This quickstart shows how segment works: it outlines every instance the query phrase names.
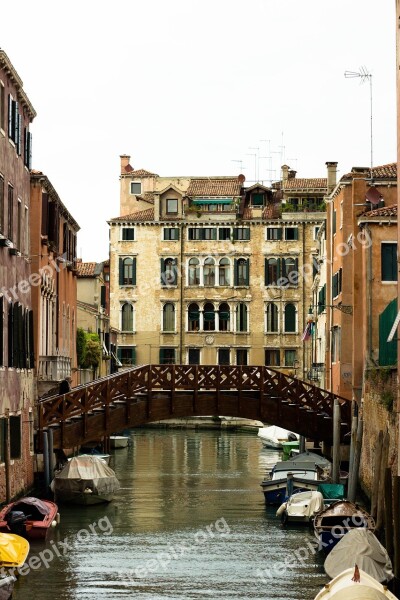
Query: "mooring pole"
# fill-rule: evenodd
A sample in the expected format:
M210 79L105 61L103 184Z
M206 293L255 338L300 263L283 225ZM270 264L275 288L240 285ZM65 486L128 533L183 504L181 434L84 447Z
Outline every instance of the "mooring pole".
M49 457L49 451L48 436L47 431L43 431L43 454L44 474L45 486L46 492L47 492L50 485L50 480Z
M352 485L348 492L348 499L353 502L355 501L356 497L359 470L361 454L362 441L363 431L363 421L361 416L358 421L357 436L354 454L353 469L353 476L351 480Z
M340 414L340 407L338 399L334 399L333 418L333 460L332 479L334 483L339 483L340 477L339 473L340 467L340 421L341 423Z
M48 440L49 462L49 470L50 478L53 478L55 466L54 463L54 454L53 433L53 429L50 427L48 430Z

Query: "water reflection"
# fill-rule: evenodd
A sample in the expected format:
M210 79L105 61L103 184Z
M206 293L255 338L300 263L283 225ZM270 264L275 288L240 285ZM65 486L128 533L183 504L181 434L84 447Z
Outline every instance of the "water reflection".
M264 449L255 434L219 432L144 429L131 431L132 445L113 454L111 465L116 471L121 487L113 502L104 506L80 507L61 507L61 526L52 532L46 546L67 539L69 548L65 555L55 558L47 570L42 566L17 582L14 599L69 600L96 600L132 598L151 600L161 598L170 600L197 598L306 600L313 598L324 581L320 557L311 554L301 565L295 562L292 569L285 568L284 560L313 537L307 529L283 529L275 514L275 508L265 508L260 481L280 456L277 451ZM111 535L77 536L78 531L87 529L106 516L114 528ZM230 529L229 535L216 532L216 523L222 516ZM43 544L39 544L32 552L42 552ZM183 547L190 549L182 553L177 550Z

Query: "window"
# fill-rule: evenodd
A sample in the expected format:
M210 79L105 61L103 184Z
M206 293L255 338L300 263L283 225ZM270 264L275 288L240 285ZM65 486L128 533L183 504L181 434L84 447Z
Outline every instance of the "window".
M280 353L279 349L265 349L265 366L269 366L273 367L280 366Z
M229 286L230 284L230 262L228 258L222 258L219 262L219 285L222 286Z
M289 303L285 305L284 314L284 329L285 333L296 333L296 309L295 304Z
M4 367L4 297L0 295L0 365Z
M12 241L13 239L13 210L14 206L13 194L14 190L12 186L8 184L8 228L7 235L8 239Z
M4 131L5 131L5 91L4 86L1 81L0 84L0 129Z
M166 303L163 307L163 332L175 332L175 307L173 303Z
M179 240L179 229L177 228L164 228L163 231L163 239L166 241L175 241Z
M274 241L281 240L282 238L282 228L278 227L268 227L266 230L266 239L269 241Z
M266 333L277 333L279 330L279 312L277 304L273 303L268 303L266 313Z
M22 204L20 199L18 199L17 208L17 247L20 252L22 251L22 232L23 228L22 217Z
M199 331L200 327L200 313L198 304L194 303L193 303L189 305L188 310L188 331Z
M235 259L235 279L234 286L249 286L249 259L239 258L241 259Z
M21 458L21 416L19 415L17 416L10 416L9 420L10 426L10 459L17 459Z
M231 229L228 227L224 228L219 228L218 231L218 239L222 241L223 240L230 240L231 236Z
M236 308L236 331L239 332L247 332L248 328L248 311L247 307L245 303L239 303Z
M263 206L264 202L264 194L262 193L253 193L251 197L251 202L252 206Z
M292 257L288 257L286 258L282 258L282 273L284 277L288 279L288 283L298 285L298 260Z
M177 214L178 212L178 199L172 198L168 198L166 201L166 210L167 214Z
M341 328L335 325L332 329L331 344L332 362L335 363L340 361L341 349Z
M296 350L292 349L286 349L284 352L284 365L287 367L292 367L295 365L296 357Z
M189 285L192 286L196 286L200 285L200 264L199 259L195 258L191 258L189 261L188 273L188 277Z
M160 348L159 355L160 360L160 364L175 364L175 348Z
M203 228L202 231L202 239L205 240L216 240L217 238L217 229L215 228Z
M0 176L0 231L3 235L5 233L4 220L4 181L3 177Z
M318 234L320 227L321 226L315 226L313 229L313 240L317 240L318 238Z
M131 182L130 185L130 193L133 195L140 195L141 193L141 182Z
M336 298L342 291L342 268L341 268L333 275L332 280L332 298Z
M219 348L218 351L218 365L230 365L230 349L228 348Z
M203 314L204 324L204 331L215 331L215 309L213 304L211 303L206 303L204 306Z
M333 235L336 234L336 210L333 211L332 220L332 233Z
M7 419L3 418L0 418L0 463L4 463L5 462L6 454L6 439L7 441L6 431L7 425L8 427Z
M169 258L163 259L162 257L161 262L161 286L177 286L177 260L174 258Z
M319 290L318 295L318 314L320 314L325 311L326 307L326 284L324 284L322 288Z
M117 357L122 366L131 366L136 364L136 348L131 346L123 347L125 346L120 346L117 350Z
M278 280L280 277L280 262L275 258L265 259L265 286L272 285L277 285Z
M286 227L285 230L285 240L290 241L298 240L298 227Z
M29 169L33 168L32 167L32 134L30 133L28 128L24 128L24 165Z
M230 308L228 304L226 303L222 303L219 307L219 331L229 331L230 329Z
M398 277L397 270L397 244L393 242L383 242L381 245L381 281L397 281Z
M204 278L204 286L215 286L215 262L213 258L209 257L204 260L203 276Z
M199 240L203 239L202 236L202 229L200 228L189 228L188 231L188 240L192 241L195 240Z
M238 241L245 240L250 240L250 228L241 227L239 228L234 228L233 231L233 239Z
M134 233L135 235L135 230L136 229L132 228L123 227L121 233L121 240L124 241L133 241L135 238Z
M188 364L191 365L199 365L200 363L200 349L196 348L189 348L188 353Z
M9 94L8 99L8 137L17 145L20 137L20 133L21 121L18 111L18 102L14 100L11 94Z
M107 304L106 292L107 292L105 284L100 287L100 305L102 308L106 308Z
M119 285L136 285L136 258L128 257L124 258L119 258Z
M248 363L248 351L249 350L240 348L236 349L236 364L246 366Z
M134 327L133 326L133 305L129 301L121 305L121 330L124 332L133 332Z
M340 204L340 213L339 226L341 230L343 227L343 201L341 201Z

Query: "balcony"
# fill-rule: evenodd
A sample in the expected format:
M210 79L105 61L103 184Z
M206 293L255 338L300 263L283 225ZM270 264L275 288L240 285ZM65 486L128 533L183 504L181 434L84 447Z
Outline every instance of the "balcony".
M63 356L39 356L38 373L38 379L44 381L60 381L71 376L71 358Z

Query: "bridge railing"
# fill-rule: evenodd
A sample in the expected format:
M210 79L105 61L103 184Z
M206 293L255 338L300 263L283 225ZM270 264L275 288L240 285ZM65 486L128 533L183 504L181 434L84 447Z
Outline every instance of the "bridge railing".
M38 404L39 428L42 429L50 424L64 421L78 415L92 412L97 408L105 407L120 399L130 399L140 392L156 392L165 391L174 392L185 391L248 392L255 391L278 400L287 402L328 417L332 417L334 400L338 398L341 405L343 417L350 423L350 404L346 399L336 396L332 393L268 367L260 366L175 365L145 365L132 368L78 387L63 395L53 396L42 401Z

